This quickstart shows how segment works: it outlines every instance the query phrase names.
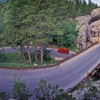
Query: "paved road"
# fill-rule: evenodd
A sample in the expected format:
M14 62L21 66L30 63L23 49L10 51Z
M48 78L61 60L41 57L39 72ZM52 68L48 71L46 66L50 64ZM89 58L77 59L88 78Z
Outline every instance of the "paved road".
M100 45L97 45L93 47L81 54L76 57L72 58L72 59L52 68L43 69L39 69L33 70L34 69L28 70L14 70L0 69L0 90L2 90L6 91L10 93L11 91L12 84L15 78L20 79L26 81L28 87L30 88L30 89L32 93L32 90L36 87L38 82L39 82L41 78L42 79L46 80L47 82L53 84L51 85L59 84L61 88L67 89L71 88L77 84L79 82L85 77L87 72L90 72L93 68L94 70L95 64L96 66L99 62L100 64Z
M57 52L57 49L50 48L46 48L51 51L50 54L50 56L55 57L56 57L57 60L61 60L68 57L72 56L72 54L76 53L71 51L70 50L69 54L64 54ZM5 47L2 51L2 48L0 48L1 53L2 52L9 53L13 52L12 53L16 52L20 52L19 49L19 48L14 49L10 47ZM31 47L30 50L32 53L34 50L34 48ZM26 49L25 51L27 51Z
M72 56L72 54L76 53L75 52L69 51L69 53L68 54L64 54L57 52L57 49L53 49L50 53L50 57L51 56L56 58L54 59L61 60L65 58L68 58Z

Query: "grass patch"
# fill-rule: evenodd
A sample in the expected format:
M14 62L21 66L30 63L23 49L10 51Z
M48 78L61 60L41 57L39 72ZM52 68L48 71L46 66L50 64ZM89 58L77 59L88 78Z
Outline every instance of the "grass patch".
M49 60L44 60L44 64L42 65L41 66L40 59L38 61L36 66L35 63L36 65L34 58L34 54L30 54L32 55L32 65L30 64L28 59L24 60L26 61L21 61L20 54L21 53L6 53L2 55L6 58L4 59L6 60L0 61L0 66L4 67L2 66L7 67L19 68L23 68L30 67L28 68L33 67L43 66L43 67L48 65L57 63L58 61L53 58L52 58Z
M23 68L28 67L32 67L32 65L25 64L21 63L17 63L7 62L3 62L1 63L0 61L0 66L4 67L2 66L6 67L15 68L22 68L25 67Z

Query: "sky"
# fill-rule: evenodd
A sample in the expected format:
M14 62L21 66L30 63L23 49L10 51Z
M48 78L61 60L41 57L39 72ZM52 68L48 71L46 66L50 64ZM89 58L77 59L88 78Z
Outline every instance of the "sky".
M95 3L100 6L100 0L90 0L94 3ZM85 1L88 2L88 0Z

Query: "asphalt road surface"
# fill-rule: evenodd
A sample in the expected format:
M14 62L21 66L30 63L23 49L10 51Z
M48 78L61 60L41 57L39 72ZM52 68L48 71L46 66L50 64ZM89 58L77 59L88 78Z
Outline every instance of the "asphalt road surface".
M56 57L57 60L61 60L68 57L72 56L72 54L76 53L71 51L67 54L64 54L57 52L57 49L49 48L46 49L49 50L50 50L50 56L55 57ZM0 48L1 53L2 52L9 53L21 52L19 50L19 48L14 49L10 47L5 47L4 49ZM31 47L30 50L32 53L34 50L34 48ZM26 49L25 51L27 51Z
M4 69L0 69L0 91L8 91L6 92L11 93L12 86L13 82L15 79L19 79L26 82L27 86L28 87L29 87L31 93L33 90L37 85L40 80L43 79L47 81L47 83L51 83L53 85L59 84L61 88L66 89L66 90L73 87L74 86L84 78L87 74L87 72L89 72L94 69L96 65L100 63L100 45L96 45L94 46L88 50L81 54L63 63L58 66L52 67L54 68L39 69L33 70L35 69L23 70L18 70Z

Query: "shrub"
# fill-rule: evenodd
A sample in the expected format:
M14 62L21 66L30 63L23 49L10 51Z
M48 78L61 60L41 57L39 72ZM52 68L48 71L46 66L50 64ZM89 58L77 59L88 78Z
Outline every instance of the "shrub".
M53 86L51 84L47 84L46 81L42 80L40 80L39 84L38 82L38 87L34 89L33 96L35 97L33 97L34 99L32 100L75 100L75 98L73 98L71 94L69 94L65 91L64 90L59 88L59 85ZM29 100L30 96L32 96L29 92L29 90L26 86L25 82L21 82L15 81L13 86L12 93L12 98L16 100ZM1 92L0 95L0 100L8 100L10 98L9 95L8 96L5 92Z
M0 62L2 62L6 60L6 58L4 54L2 53L0 53Z
M0 100L8 100L9 96L6 92L0 92Z
M49 54L50 52L50 50L47 50L44 46L43 51L43 59L46 60L51 60L51 58ZM40 49L38 52L40 56Z
M90 87L88 91L84 93L83 98L84 100L99 100L100 98L98 96L99 92L97 88L98 87L93 86L91 87ZM96 99L96 98L97 98L98 99Z
M76 99L72 97L73 96L67 93L67 92L62 89L59 88L59 85L53 86L50 85L52 84L47 84L46 81L42 80L39 82L37 89L36 87L33 93L35 94L36 98L36 100L72 100Z
M30 94L29 93L29 89L27 88L25 83L23 82L14 81L16 82L14 83L12 93L13 91L12 95L13 93L13 98L19 100L30 100L28 98L32 95Z

